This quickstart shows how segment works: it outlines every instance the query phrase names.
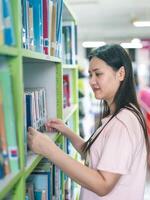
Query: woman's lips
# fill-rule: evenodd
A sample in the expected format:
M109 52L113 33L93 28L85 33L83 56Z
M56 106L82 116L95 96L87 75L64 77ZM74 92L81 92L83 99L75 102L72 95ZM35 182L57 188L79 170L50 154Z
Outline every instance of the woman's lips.
M93 88L94 93L95 92L100 90L100 88Z

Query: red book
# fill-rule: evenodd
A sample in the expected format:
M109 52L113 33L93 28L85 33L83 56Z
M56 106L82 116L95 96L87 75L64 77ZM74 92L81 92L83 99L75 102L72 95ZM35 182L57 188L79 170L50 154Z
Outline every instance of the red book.
M48 9L49 3L48 5L48 0L43 0L43 44L44 42L43 47L44 53L48 55L49 53L49 43L48 34L49 36L48 31L48 24L49 26L48 19Z

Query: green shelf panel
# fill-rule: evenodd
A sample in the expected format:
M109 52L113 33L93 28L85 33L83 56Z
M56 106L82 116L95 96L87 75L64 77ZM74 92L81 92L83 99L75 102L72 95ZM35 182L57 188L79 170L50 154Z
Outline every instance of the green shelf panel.
M72 88L73 94L72 92L73 96L73 103L78 104L78 69L77 68L73 70L72 73L72 81L73 83Z
M18 49L14 47L3 45L4 46L0 46L0 55L11 56L17 56L18 54Z
M62 64L63 69L76 69L77 67L77 65L66 64Z
M29 50L25 49L21 49L21 55L26 58L31 59L33 58L34 59L42 60L52 62L60 63L61 61L61 59L56 57L46 55L42 53L36 52Z
M63 13L62 11L63 21L72 21L76 22L75 17L76 19L75 15L68 5L66 1L64 0Z
M17 123L16 124L17 138L19 150L19 162L21 169L24 167L24 156L20 156L20 155L24 155L24 149L23 140L24 142L23 133L22 135L24 128L24 120L23 103L23 79L22 74L23 76L22 67L22 60L20 56L16 56L18 57L14 57L9 60L10 69L12 77L12 87L14 99L14 104L15 118Z
M56 65L56 90L57 94L56 92L57 99L56 97L57 105L57 117L61 119L63 118L63 81L62 77L63 73L61 63L60 63Z
M78 105L76 104L74 104L70 106L65 108L63 111L63 118L64 122L68 121L68 120L78 108Z
M29 155L27 159L27 163L25 169L25 178L27 178L38 164L42 158L42 156L41 155L33 154L33 153Z
M4 198L11 189L13 189L13 186L16 184L23 174L23 171L19 171L15 173L11 173L4 178L5 179L0 180L0 200Z

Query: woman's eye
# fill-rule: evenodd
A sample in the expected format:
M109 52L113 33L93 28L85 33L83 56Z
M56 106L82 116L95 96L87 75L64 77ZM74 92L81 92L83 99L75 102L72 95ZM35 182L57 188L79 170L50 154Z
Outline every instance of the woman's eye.
M87 77L91 78L92 76L92 74L88 74L90 75Z
M103 74L101 73L96 73L96 76L101 76Z

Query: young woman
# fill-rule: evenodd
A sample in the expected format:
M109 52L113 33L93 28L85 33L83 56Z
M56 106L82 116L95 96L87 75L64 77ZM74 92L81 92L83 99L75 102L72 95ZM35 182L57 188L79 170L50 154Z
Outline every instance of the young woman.
M106 45L92 51L90 55L89 78L89 82L96 98L103 101L103 111L100 117L100 123L98 128L86 143L59 119L53 119L47 122L46 127L50 131L54 128L70 139L73 145L76 149L85 159L85 165L71 158L56 146L49 138L33 129L34 128L29 128L28 140L31 150L46 157L58 166L75 181L82 186L81 189L80 200L143 200L144 196L144 189L147 165L148 137L146 127L142 113L137 102L134 85L132 67L130 59L125 50L121 46L113 44L115 45Z

